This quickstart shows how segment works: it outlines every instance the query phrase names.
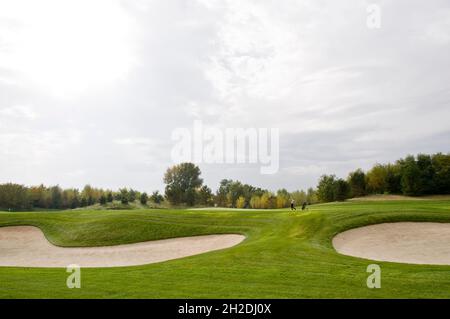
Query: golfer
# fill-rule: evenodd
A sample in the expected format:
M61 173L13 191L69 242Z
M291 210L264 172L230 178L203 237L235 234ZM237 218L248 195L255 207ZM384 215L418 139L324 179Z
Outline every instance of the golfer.
M306 209L307 203L305 200L302 204L302 211Z
M296 210L295 206L294 205L295 202L292 198L291 200L291 205L290 203L291 207L291 210Z

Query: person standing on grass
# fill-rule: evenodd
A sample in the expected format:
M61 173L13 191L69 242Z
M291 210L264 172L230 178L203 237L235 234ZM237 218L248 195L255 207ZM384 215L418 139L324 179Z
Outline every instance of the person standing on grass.
M291 200L291 205L290 203L291 209L292 210L296 210L294 203L296 202L292 199Z
M302 211L306 209L307 203L305 200L302 205Z

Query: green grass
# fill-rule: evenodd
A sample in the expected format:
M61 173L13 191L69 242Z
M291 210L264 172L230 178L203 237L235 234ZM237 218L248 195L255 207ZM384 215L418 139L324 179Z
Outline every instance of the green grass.
M141 204L139 200L135 200L135 201L124 204L117 200L113 200L112 202L108 202L104 204L96 203L96 204L84 207L79 207L73 210L76 211L80 211L103 210L124 210L147 209L158 209L171 208L168 202L164 202L159 204L148 201L146 205Z
M450 298L450 266L412 265L395 263L377 262L382 268L382 289L368 289L365 284L367 276L366 267L372 261L336 254L331 245L331 238L339 232L351 228L374 223L401 221L423 221L450 222L450 200L422 200L418 201L390 201L337 203L311 206L308 211L292 213L287 210L267 211L143 210L121 211L87 211L0 213L0 226L17 225L33 225L41 228L51 243L63 246L84 246L111 245L182 236L222 233L239 233L247 235L247 239L239 245L228 249L161 263L141 266L113 268L82 268L82 289L68 289L65 284L68 275L63 268L30 268L0 267L0 297L5 298Z

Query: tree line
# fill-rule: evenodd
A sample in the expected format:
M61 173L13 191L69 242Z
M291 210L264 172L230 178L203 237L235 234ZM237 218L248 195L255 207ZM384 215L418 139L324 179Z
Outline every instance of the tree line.
M214 206L236 208L254 208L259 209L280 208L284 208L289 206L292 199L297 203L301 203L305 202L313 203L317 201L315 191L311 188L306 192L300 190L291 193L284 189L280 189L276 193L238 181L227 179L221 180L218 189L214 194L207 185L203 185L203 181L200 177L201 173L200 168L192 163L183 163L169 168L164 175L165 189L165 197L170 203L178 205L182 204L190 206L200 205L203 206Z
M437 153L432 155L420 154L416 156L410 155L393 163L375 165L366 172L360 169L350 172L346 179L338 178L334 175L321 175L316 189L310 188L306 191L300 190L290 192L285 189L280 189L274 192L237 181L223 178L215 194L208 186L203 184L199 167L192 163L182 163L168 168L164 175L165 191L164 196L157 191L153 192L150 196L144 192L140 192L130 188L123 188L115 191L96 188L86 185L81 191L75 188L63 189L58 186L47 187L43 185L27 187L23 185L10 183L0 184L0 209L24 210L36 208L49 209L71 209L93 205L98 203L104 205L115 200L125 205L137 201L144 205L151 201L158 204L166 200L172 205L201 206L210 206L263 209L288 207L293 199L298 206L304 202L308 203L340 201L350 198L374 194L401 194L415 196L437 194L450 194L450 154Z
M168 168L163 179L166 185L164 196L157 191L153 192L150 196L146 193L137 191L131 188L122 188L117 191L107 190L86 185L81 191L75 188L62 189L59 185L48 187L43 185L27 187L23 185L10 183L0 184L0 210L56 209L72 209L90 206L96 204L105 205L114 201L119 201L125 205L138 201L144 205L149 201L158 204L166 201L175 206L214 206L238 208L250 208L263 209L288 207L292 199L298 204L305 202L312 203L318 202L315 190L311 188L306 191L301 190L289 192L285 189L281 189L276 192L271 191L229 179L223 179L215 193L207 186L203 184L200 168L192 163L183 163Z
M0 209L7 210L49 209L73 209L81 207L85 207L97 204L105 205L114 201L119 201L123 204L127 204L138 200L141 204L146 205L149 200L155 203L160 203L165 199L157 190L150 195L146 193L137 191L131 188L122 188L117 191L107 190L86 185L81 191L75 188L62 189L59 185L47 187L43 185L27 187L23 185L11 183L0 184Z
M365 173L361 168L349 173L346 179L338 178L334 175L322 175L317 186L317 197L320 202L340 201L351 198L374 194L398 194L410 196L418 196L438 194L450 194L450 154L437 153L430 155L426 154L410 155L398 160L394 163L382 164L377 164Z

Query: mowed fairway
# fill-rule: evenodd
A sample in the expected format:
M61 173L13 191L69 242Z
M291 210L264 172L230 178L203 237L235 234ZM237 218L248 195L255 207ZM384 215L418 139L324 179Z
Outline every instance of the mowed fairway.
M346 202L311 206L306 212L283 210L250 211L166 210L38 212L20 213L0 213L0 226L30 225L39 227L53 244L64 246L96 246L121 244L176 237L211 234L243 234L247 236L246 240L232 248L165 262L140 266L109 268L87 268L81 270L81 289L68 289L65 284L68 274L64 268L28 268L0 267L0 298L450 298L450 266L413 265L372 261L341 255L335 252L331 244L332 237L343 230L375 223L402 221L419 221L450 222L450 200L412 200L408 201ZM368 289L366 285L367 276L366 267L372 263L380 264L382 272L382 289Z

